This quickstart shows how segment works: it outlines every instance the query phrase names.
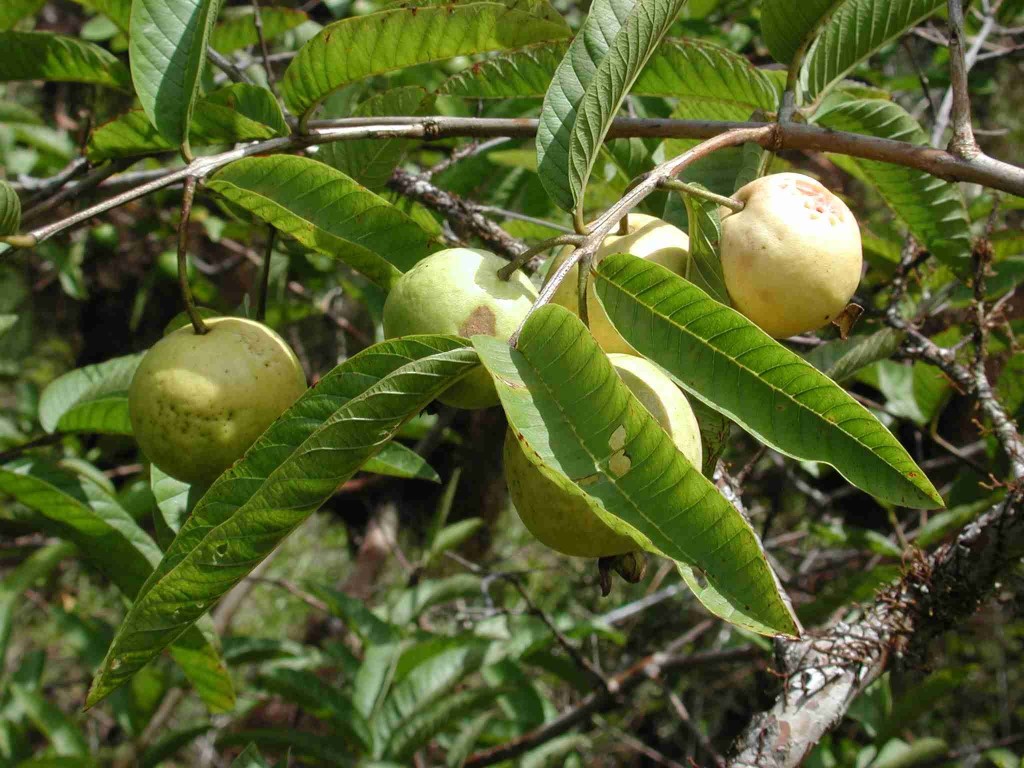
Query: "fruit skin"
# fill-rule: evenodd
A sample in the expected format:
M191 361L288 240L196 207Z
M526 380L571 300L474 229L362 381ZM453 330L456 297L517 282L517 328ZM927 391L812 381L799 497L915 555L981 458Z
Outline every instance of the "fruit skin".
M461 336L486 335L506 339L515 332L532 306L537 294L528 278L518 271L506 283L496 273L508 262L488 250L466 248L451 248L434 253L418 263L398 280L387 297L383 312L384 336L388 338L417 334L447 334ZM499 399L489 374L481 366L443 393L438 399L445 404L466 409L476 409L498 405Z
M504 445L505 474L513 503L522 521L535 537L550 548L571 556L594 558L619 555L638 549L633 540L612 530L591 510L583 499L567 492L541 472L527 457L524 451L528 450L509 428ZM608 355L616 372L637 398L672 438L676 446L693 466L699 469L703 457L699 426L685 395L664 372L646 359L630 355L613 353Z
M171 476L191 484L208 485L237 460L277 417L307 390L304 372L294 352L278 334L263 324L242 318L221 317L204 320L210 332L198 336L190 325L174 331L156 343L143 358L129 387L129 410L133 431L140 447L150 461Z
M630 213L627 220L629 234L622 236L614 234L607 236L595 256L595 263L608 255L625 252L664 266L676 274L684 275L689 261L689 239L686 233L658 218L644 214ZM613 326L597 296L592 281L588 284L587 299L590 331L605 352L612 353L639 354ZM571 269L551 300L578 315L578 266ZM545 285L574 249L568 245L552 261L545 278Z
M814 179L797 173L781 173L760 178L742 187L734 196L746 205L740 212L726 212L722 220L721 259L725 283L734 307L772 337L784 338L818 329L834 318L845 308L856 289L861 277L862 251L860 231L855 218L845 203Z

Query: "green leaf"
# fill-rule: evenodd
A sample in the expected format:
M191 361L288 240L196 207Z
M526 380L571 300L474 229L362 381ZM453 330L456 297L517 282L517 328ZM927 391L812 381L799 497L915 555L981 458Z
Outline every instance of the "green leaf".
M155 537L162 550L167 547L176 535L198 500L201 489L190 485L167 475L155 465L150 465L150 480L151 490L157 505L154 515Z
M584 23L558 68L544 100L536 140L539 174L546 191L558 205L568 211L581 210L584 192L603 141L624 98L673 22L686 0L595 0Z
M805 359L833 380L840 383L852 377L864 368L894 355L902 340L903 334L892 329L886 328L867 335L854 337L848 340L836 340L819 346L804 355Z
M424 458L411 449L397 442L392 442L383 448L378 454L363 465L362 471L394 477L409 479L420 479L440 483L440 478L437 473Z
M342 20L327 26L301 49L281 80L286 105L295 114L304 115L316 107L327 95L346 84L374 75L419 64L490 51L511 49L538 42L565 38L569 33L564 25L541 19L494 2L474 2L436 7L393 9Z
M25 461L0 469L0 491L11 495L46 518L60 536L74 543L86 558L130 599L134 598L160 558L160 550L109 492L83 476L41 461ZM234 694L230 678L213 640L207 638L199 628L193 626L172 649L172 654L194 685L202 698L213 711L228 711L234 706Z
M40 693L12 683L8 687L13 699L24 711L37 729L46 736L55 754L60 756L85 757L89 756L89 749L84 737L76 725L58 708L43 697Z
M946 4L945 0L848 0L830 18L809 50L801 76L801 81L807 98L812 99L848 74L852 68L890 41L895 39Z
M377 190L384 188L392 173L408 150L418 143L414 139L371 139L333 142L321 146L317 154L320 161L344 173L369 189ZM411 116L430 113L434 106L434 98L423 88L416 86L407 86L389 90L375 95L358 105L352 113L351 117Z
M36 13L44 4L46 0L6 0L0 7L0 31L10 30L15 24L23 18Z
M373 720L380 708L393 679L401 654L402 644L396 641L373 643L365 646L363 660L356 674L353 685L353 702L366 719Z
M444 527L439 531L433 540L425 556L428 562L433 560L445 552L455 549L474 535L484 526L484 521L480 518L468 518Z
M661 267L622 253L603 260L595 270L596 290L617 330L641 353L666 368L685 389L724 414L766 444L794 458L831 464L855 486L884 500L905 506L930 509L944 505L938 492L891 433L835 383L767 335L740 314L710 299L703 291Z
M475 687L446 696L432 705L411 716L393 732L384 752L384 757L395 761L402 765L407 765L416 751L427 746L436 735L455 727L468 715L484 711L504 692L500 689L491 689L483 687Z
M268 765L259 752L255 744L250 744L231 762L231 768L268 768Z
M478 99L505 99L525 97L543 97L559 64L568 50L568 43L560 41L529 46L479 62L448 78L438 89L439 93L461 98Z
M434 240L416 222L383 199L340 172L312 159L289 156L248 158L232 163L211 177L206 186L317 252L343 261L382 287L389 288L400 275L433 250Z
M920 530L914 541L915 545L921 549L926 550L937 544L958 531L992 506L995 501L987 498L974 502L953 507L931 516L928 521Z
M441 705L442 699L451 697L453 689L467 676L480 668L485 658L486 646L475 642L455 646L430 657L416 667L391 689L379 713L370 723L374 732L375 756L379 758L391 753L390 742L396 738L402 747L415 740L415 732L422 727L426 733L431 729L424 723L432 710Z
M75 0L81 5L106 16L125 34L129 33L131 5L131 0Z
M472 574L458 574L447 578L427 580L398 594L384 614L391 625L402 626L409 624L433 606L447 603L462 598L480 595L482 591L480 578Z
M0 236L17 234L20 226L21 216L21 205L20 200L16 192L6 181L0 180Z
M0 49L5 53L0 59L0 81L41 80L52 82L75 82L99 85L126 90L132 89L128 71L118 59L103 48L77 39L43 32L8 32L0 32Z
M259 679L260 686L298 704L306 712L321 720L328 720L334 728L354 746L366 750L372 749L372 737L367 723L348 697L337 688L325 682L312 672L285 668L276 668L265 672Z
M210 37L209 45L220 53L226 54L238 49L259 44L259 37L255 22L255 14L250 6L225 9L222 20L217 23ZM302 24L308 20L307 14L300 10L284 7L261 7L259 9L263 30L264 40L268 41Z
M882 565L866 570L852 570L828 582L816 595L812 602L801 605L799 609L800 619L810 625L816 625L824 621L841 609L849 609L856 603L872 600L879 588L899 578L901 574L899 566L891 565Z
M761 4L761 26L763 37L773 57L781 63L789 64L800 49L810 43L816 33L829 18L847 0L764 0Z
M0 584L0 664L4 663L7 649L15 617L15 610L24 592L29 589L40 579L45 577L58 566L63 559L75 553L75 548L72 544L62 542L46 546L34 552L14 569L6 574Z
M219 89L200 99L193 115L189 134L191 143L196 145L223 144L267 139L288 134L288 128L280 108L273 94L268 89L242 83L237 83ZM106 159L156 153L176 149L174 145L160 134L141 110L134 110L96 128L90 137L87 147L89 161L96 163Z
M707 606L726 619L759 633L796 635L800 630L750 525L685 458L650 413L632 395L581 322L562 307L548 305L533 313L524 327L516 350L496 339L479 336L472 339L482 361L493 376L512 430L525 444L527 457L547 476L569 492L586 499L597 516L616 531L634 539L639 547L697 567L705 574L710 588L723 599Z
M367 646L381 646L396 641L400 635L399 628L379 618L366 606L365 602L341 592L322 585L310 584L308 588L310 592L324 602L331 614L342 620L348 629L352 632Z
M143 355L140 353L110 360L71 371L57 378L43 390L39 404L39 422L47 432L92 432L114 434L132 434L128 411L128 386Z
M721 237L721 223L717 204L693 195L681 194L686 208L689 226L690 256L688 279L717 301L727 306L731 306L731 301L725 284L719 252L719 245Z
M841 167L851 164L861 171L860 175L872 183L895 214L906 223L912 234L929 248L935 256L962 275L970 268L971 240L970 223L965 204L958 186L921 171L881 162L843 157L833 157ZM866 99L841 103L814 118L816 122L827 128L877 136L923 146L929 145L929 138L916 120L899 105L889 101Z
M214 729L214 724L206 722L161 734L160 738L145 750L139 758L139 768L157 768L168 763L180 751L200 737L208 733ZM233 765L239 763L237 758Z
M495 717L495 713L485 712L471 720L454 739L446 754L446 768L461 768L471 753L481 735Z
M475 353L453 337L427 336L392 340L367 349L334 369L268 428L242 458L210 487L182 528L126 616L89 693L88 704L93 705L123 683L191 625L262 560L393 436L403 423L478 364Z
M190 154L188 130L197 98L209 37L220 8L221 0L133 0L131 10L129 50L132 79L143 110L159 133L175 147L181 147L186 154Z

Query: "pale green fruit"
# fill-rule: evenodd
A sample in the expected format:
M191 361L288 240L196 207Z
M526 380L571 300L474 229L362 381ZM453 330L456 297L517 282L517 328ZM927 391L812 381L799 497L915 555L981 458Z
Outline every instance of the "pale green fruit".
M847 305L860 281L862 265L861 237L856 219L845 203L817 181L801 174L781 173L760 178L742 187L733 197L746 204L742 211L726 213L722 220L721 259L725 283L734 307L773 338L784 338L818 329L836 317Z
M221 317L204 320L210 332L197 336L191 325L178 329L157 342L142 359L129 388L129 412L135 438L146 457L167 474L190 484L208 485L237 460L268 427L307 390L304 372L293 351L277 333L261 323L241 318Z
M524 447L510 428L507 432L504 447L505 475L513 503L522 521L535 537L550 548L571 556L594 558L618 555L637 549L633 540L614 531L598 518L583 499L566 491L542 473L526 456ZM701 468L702 450L699 427L691 407L683 393L661 369L644 358L623 354L609 354L609 358L616 372L641 403L667 432L679 450L694 467Z
M658 218L644 214L630 213L627 220L628 235L613 234L606 237L595 256L595 262L613 253L627 253L661 265L678 275L684 275L689 261L689 239L686 233ZM587 303L590 331L605 352L616 353L639 354L614 327L598 299L592 281L587 288ZM573 267L551 300L578 315L578 267ZM545 283L549 280L574 249L568 245L553 259L546 276Z
M536 292L526 275L516 272L509 281L502 281L496 273L509 262L486 250L466 248L451 248L434 253L418 263L398 280L387 297L383 312L383 327L386 338L420 334L447 334L469 338L477 334L506 339L516 331L536 299ZM499 401L493 382L485 369L479 367L439 396L441 402L460 408L473 409L497 405Z

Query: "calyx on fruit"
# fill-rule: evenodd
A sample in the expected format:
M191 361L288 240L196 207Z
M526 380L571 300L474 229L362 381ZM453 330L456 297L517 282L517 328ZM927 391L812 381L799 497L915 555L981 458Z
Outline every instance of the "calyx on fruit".
M595 263L613 253L627 253L663 266L677 274L684 275L689 261L689 239L686 233L659 218L644 214L630 213L627 218L627 235L612 234L606 237L595 255ZM639 354L614 327L599 301L592 282L587 287L587 306L590 332L605 352L614 353ZM551 300L578 315L578 266L571 269ZM552 261L545 278L545 285L574 250L568 245Z
M845 203L814 179L797 173L781 173L760 178L742 187L734 196L746 205L740 212L725 212L722 221L721 260L726 287L735 308L773 337L784 338L820 328L841 313L853 295L860 280L862 264L861 236L856 219Z
M418 334L447 334L468 337L480 334L506 339L515 332L527 314L536 298L536 292L526 275L516 271L508 281L501 280L496 273L508 263L493 253L482 249L452 248L434 253L418 263L398 280L387 297L383 312L383 329L386 338ZM460 408L473 409L498 405L499 399L489 374L480 366L438 397L444 403Z
M190 325L169 333L146 353L135 373L129 388L129 412L135 438L146 457L167 474L186 483L208 485L236 461L255 441L307 388L302 366L288 344L269 327L254 321L230 316L204 320L209 332L198 336Z
M612 530L589 507L585 499L564 489L541 472L524 453L529 447L522 445L510 428L504 443L505 475L513 503L522 521L535 537L549 547L567 555L592 558L620 555L637 549L636 543L630 538ZM667 432L677 447L694 467L701 467L702 450L699 426L686 396L663 371L646 359L630 355L613 353L608 355L616 372L641 403Z

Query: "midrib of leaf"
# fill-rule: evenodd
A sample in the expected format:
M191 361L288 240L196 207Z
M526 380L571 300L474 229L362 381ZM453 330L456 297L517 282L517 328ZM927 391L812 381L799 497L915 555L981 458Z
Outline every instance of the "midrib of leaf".
M869 445L845 429L842 425L855 421L868 421L880 428L874 434L889 433L866 409L811 365L763 334L765 342L734 357L714 344L715 339L746 329L742 327L732 327L704 339L666 314L656 314L656 319L668 324L712 355L712 371L715 357L728 359L736 369L770 390L773 401L770 413L774 432L775 425L774 398L780 398L796 406L802 419L810 415L814 428L836 429L848 440L860 447L870 456L880 462L888 475L894 473L918 498L931 500L931 508L943 506L942 499L898 443L882 447L888 452L898 451L914 468L926 485L919 487ZM638 304L640 293L635 297L624 287L615 284L609 275L627 269L630 261L641 262L635 257L620 254L607 258L595 272L597 294L605 304L607 291L616 290ZM798 393L791 394L764 380L766 374L791 365L799 369L797 376L810 373L822 377L824 381ZM758 373L741 362L741 358L770 348L779 350L792 358ZM820 414L796 399L812 392L832 388L842 399ZM748 421L742 415L718 403L709 395L694 388L692 384L670 371L686 390L749 430ZM705 320L714 313L726 313L740 317L734 310L717 303L692 284L687 283L692 290L700 293L690 303L676 308L673 315L705 301L713 308L698 319ZM646 288L643 292L652 291L674 280L683 280L658 265L645 263L640 265L648 271L658 271L659 282ZM841 422L831 422L826 417L827 413L841 406L853 406L859 413L857 418L850 417ZM781 452L799 459L826 461L820 457L795 455L778 446L767 436L758 433L757 437ZM639 340L626 335L627 340L636 347ZM630 329L615 325L624 336ZM656 363L659 357L655 350L650 350ZM847 469L835 468L846 477ZM648 311L657 313L657 306L651 306ZM608 314L614 321L613 311ZM750 328L755 327L745 321Z

